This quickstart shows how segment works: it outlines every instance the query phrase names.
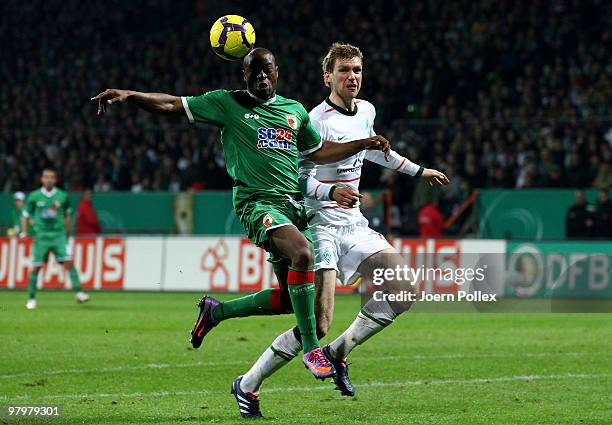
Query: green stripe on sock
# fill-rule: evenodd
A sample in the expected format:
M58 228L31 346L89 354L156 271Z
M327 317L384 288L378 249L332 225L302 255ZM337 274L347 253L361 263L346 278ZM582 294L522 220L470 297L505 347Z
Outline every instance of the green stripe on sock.
M307 273L313 271L313 269L306 269L306 270L293 267L290 265L289 264L288 269L291 270L302 273Z
M373 321L381 326L385 327L391 324L392 322L393 321L388 321L382 318L377 318L373 316L367 312L363 309L361 309L361 312L364 316Z
M270 346L270 349L277 355L287 361L291 361L292 359L288 354L283 352L276 349L272 346Z

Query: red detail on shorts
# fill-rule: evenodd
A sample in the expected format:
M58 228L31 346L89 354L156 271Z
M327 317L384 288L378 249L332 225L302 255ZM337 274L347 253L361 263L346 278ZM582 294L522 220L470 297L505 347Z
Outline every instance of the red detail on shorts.
M325 110L325 113L330 112L334 110L334 108L329 108Z
M287 284L290 285L298 285L310 283L314 283L314 272L312 271L305 272L288 269Z
M284 310L282 305L281 296L281 292L279 288L275 288L271 294L270 296L270 300L271 308L273 312L280 312Z

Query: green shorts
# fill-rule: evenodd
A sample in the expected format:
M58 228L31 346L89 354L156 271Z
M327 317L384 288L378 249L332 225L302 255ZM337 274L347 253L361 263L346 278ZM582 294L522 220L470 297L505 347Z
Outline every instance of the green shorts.
M283 260L280 257L272 252L268 235L269 230L288 225L294 225L306 238L312 246L312 237L308 225L305 207L293 198L285 197L287 198L274 198L264 197L257 199L248 201L236 207L236 212L246 232L248 238L256 245L266 250L270 255L268 261L273 263Z
M47 262L49 252L53 252L53 253L57 262L63 262L72 260L72 256L68 249L68 241L65 233L44 233L40 232L34 239L33 256L33 266L41 266Z

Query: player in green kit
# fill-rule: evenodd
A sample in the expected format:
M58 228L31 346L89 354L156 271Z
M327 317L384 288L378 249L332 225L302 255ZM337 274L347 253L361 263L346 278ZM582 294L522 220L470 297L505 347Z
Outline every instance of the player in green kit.
M7 236L11 237L19 234L21 230L21 224L22 212L26 196L23 192L19 191L14 194L14 208L11 214L11 220L10 225L7 231Z
M43 264L47 261L49 252L53 253L57 262L61 263L69 274L72 285L76 292L76 301L80 303L88 301L90 296L81 291L80 280L72 259L68 244L68 236L70 231L71 217L71 208L68 201L68 194L56 187L57 177L55 170L47 168L42 171L41 179L42 187L30 193L26 199L22 219L20 238L26 238L30 221L32 219L35 232L34 241L32 267L30 271L28 286L29 290L29 298L25 308L34 310L37 306L36 295L38 276Z
M109 89L91 99L98 102L98 114L102 114L115 102L129 102L149 111L165 113L186 114L190 121L211 124L222 129L221 140L225 154L227 170L234 182L233 206L249 238L257 245L268 251L280 284L281 290L268 289L223 303L206 296L199 301L200 312L192 333L192 346L199 347L205 335L222 320L259 314L264 315L294 312L304 349L303 363L318 378L326 378L334 374L333 366L323 355L316 335L314 309L313 253L302 196L298 184L298 152L315 162L324 163L340 160L364 149L389 150L388 140L378 136L343 144L326 141L322 142L318 132L311 124L308 114L300 103L276 94L278 68L274 55L265 48L253 49L243 60L243 71L247 89L234 91L218 90L193 97L180 97L162 94Z

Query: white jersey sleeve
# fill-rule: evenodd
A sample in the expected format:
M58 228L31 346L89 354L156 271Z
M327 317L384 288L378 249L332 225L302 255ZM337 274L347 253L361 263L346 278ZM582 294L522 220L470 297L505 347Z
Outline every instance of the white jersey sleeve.
M420 171L420 167L406 158L391 150L388 156L388 160L385 159L383 152L379 151L370 150L366 151L365 158L369 161L376 163L387 168L414 176ZM372 125L370 132L370 136L375 136L376 134ZM373 106L374 114L372 121L373 124L375 117L375 110Z
M305 197L311 199L319 201L330 201L329 193L333 185L334 184L324 183L315 178L317 165L313 162L301 156L299 160L299 171L298 178L301 190Z
M298 168L298 179L301 191L307 199L308 198L320 201L330 201L329 193L333 184L323 183L316 179L315 175L316 175L317 164L310 160L309 160L299 153ZM322 120L315 120L310 112L311 122L320 134L323 141L330 140L329 136L327 133L326 123Z
M384 158L384 153L380 151L372 151L368 150L365 155L365 159L378 164L387 168L413 176L416 176L419 172L421 167L396 152L391 150L388 156L388 161Z

